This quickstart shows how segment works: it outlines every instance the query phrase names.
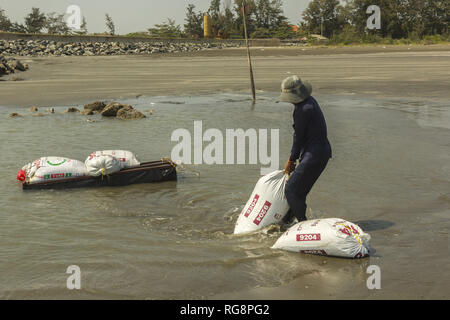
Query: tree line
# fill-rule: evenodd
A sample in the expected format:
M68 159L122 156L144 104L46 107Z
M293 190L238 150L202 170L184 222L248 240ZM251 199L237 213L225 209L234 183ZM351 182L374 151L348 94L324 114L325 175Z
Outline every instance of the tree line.
M450 1L446 0L347 0L341 4L339 0L312 0L302 15L302 20L299 28L306 33L322 34L326 37L333 39L337 42L343 42L358 39L367 40L381 38L402 39L421 39L426 36L439 35L444 35L448 37L448 28ZM381 29L367 30L367 19L371 15L365 12L370 5L377 5L380 9Z
M29 33L38 33L57 34L68 35L73 34L80 35L84 35L88 34L87 23L84 15L82 18L82 22L78 30L70 29L64 18L65 14L60 14L53 12L45 14L38 8L33 7L31 11L24 19L24 23L12 22L7 16L4 9L0 8L0 31L6 32ZM115 35L115 25L112 18L109 14L105 14L105 22L107 30L104 34Z
M211 23L212 38L233 39L241 39L244 37L243 14L247 17L246 18L248 33L252 38L294 38L298 36L298 33L294 32L283 12L282 8L283 4L282 0L233 0L211 0L209 7L206 11L197 11L195 5L191 3L187 5L186 10L185 22L183 26L177 25L173 19L167 18L162 24L156 24L145 32L139 32L128 34L132 36L148 36L158 38L204 38L204 15L208 13ZM243 13L242 9L244 7L247 9Z
M356 42L375 42L381 39L403 39L420 40L427 36L442 35L444 40L448 40L449 35L448 26L450 7L450 0L314 0L310 1L307 7L299 16L298 31L295 32L282 11L282 0L234 0L234 7L225 6L221 7L221 0L212 0L207 12L211 19L213 37L230 38L243 38L243 17L242 6L247 5L246 15L248 31L251 38L297 38L314 34L318 34L328 38L335 42L351 43ZM194 4L189 4L186 11L184 31L188 37L203 37L203 12L196 12ZM380 8L381 28L372 30L367 29L367 20L370 15L366 11L370 5L376 5ZM178 26L179 35L183 34ZM176 27L171 19L172 27Z
M293 30L289 22L282 9L283 5L282 0L234 0L233 5L230 1L212 0L207 13L211 19L211 29L213 37L226 38L244 38L243 16L245 13L248 33L251 38L289 38L299 36ZM186 15L184 29L186 36L197 38L203 37L203 12L196 12L194 4L188 4L186 11ZM241 9L245 7L245 11Z
M66 35L71 34L87 34L87 25L86 20L83 16L81 27L80 25L80 30L74 30L70 29L64 19L64 14L60 14L53 12L45 14L38 8L33 7L30 13L24 17L24 23L13 22L8 18L4 10L0 7L0 31L8 32L29 33L35 33L62 34Z
M233 6L230 1L212 0L207 11L211 18L213 37L230 38L243 38L243 19L241 9L245 4L247 8L246 15L248 26L248 32L254 37L286 37L295 36L289 26L287 18L283 15L282 0L234 0ZM87 34L86 20L83 16L83 22L80 30L73 30L69 28L64 20L64 14L51 13L45 14L38 8L32 8L31 12L26 16L23 23L13 22L8 18L4 10L0 8L0 31L26 33L73 34ZM180 25L176 25L174 20L168 19L164 22L148 29L147 33L138 32L133 35L145 35L155 37L184 38L182 37L198 38L203 37L203 12L195 12L195 5L189 4L187 8L184 30ZM107 34L115 35L115 26L111 17L106 13L106 20Z
M442 35L445 41L449 36L448 28L450 1L446 0L311 0L306 8L302 13L298 13L299 20L298 31L295 31L284 14L282 0L211 0L207 13L210 17L212 37L216 38L231 39L244 37L243 16L246 18L248 33L251 38L297 38L314 34L320 34L337 43L374 42L384 39L407 39L418 40L428 36ZM7 17L4 10L0 8L0 31L30 33L71 34L87 34L86 20L83 16L83 22L80 30L71 30L64 21L64 14L51 13L45 14L38 8L32 8L31 12L26 16L23 23L13 22ZM198 11L193 3L187 5L184 27L177 25L174 20L170 19L149 29L145 32L138 32L129 35L163 38L202 38L204 34L204 12ZM381 11L381 28L377 30L367 30L367 20L370 15L365 12L370 5L378 5ZM115 35L115 26L111 17L106 13L106 20L107 34Z

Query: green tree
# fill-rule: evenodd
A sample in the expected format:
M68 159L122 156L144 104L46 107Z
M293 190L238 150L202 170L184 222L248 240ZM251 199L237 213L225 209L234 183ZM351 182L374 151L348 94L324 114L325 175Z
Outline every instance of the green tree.
M358 36L365 41L378 41L382 38L410 38L419 39L425 36L440 34L447 35L450 7L450 0L346 0L343 6L337 4L335 0L312 0L303 14L302 27L313 33L319 33L323 30L324 36L336 35L333 41L342 41L346 43L355 42ZM369 16L366 9L371 5L376 5L380 8L381 24L381 30L370 30L366 27Z
M160 38L181 38L183 35L183 33L180 26L179 25L175 25L175 21L169 18L168 18L166 22L164 22L161 24L155 24L154 28L152 28L148 29L149 35L153 37Z
M64 20L64 14L58 14L54 12L47 14L45 26L46 30L47 28L47 33L52 34L70 34L71 32L70 28L69 28Z
M247 9L246 13L246 17L247 31L249 35L253 33L256 29L256 25L254 17L255 15L255 10L256 6L254 0L235 0L234 2L235 4L234 9L236 16L234 24L234 28L236 32L240 34L242 38L245 36L244 33L243 17L242 12L242 8L245 6Z
M194 10L196 6L192 4L188 4L187 9L184 27L184 30L187 35L194 38L201 38L203 35L203 14L199 11L197 14Z
M397 0L390 3L392 12L394 9L397 13L392 15L396 22L395 24L391 24L387 23L387 28L384 32L384 35L392 36L394 38L407 37L411 37L413 34L419 38L427 35L446 34L448 33L448 20L449 22L448 12L450 12L450 1L440 0L411 0L407 1L403 0ZM386 13L381 8L382 22Z
M211 26L212 32L214 36L224 38L228 38L231 34L235 33L235 21L233 12L230 8L230 0L224 2L221 11L221 4L222 4L220 0L211 0L210 6L208 10L208 14L211 19Z
M356 28L350 24L345 24L341 31L336 33L335 35L331 37L330 42L331 43L347 44L361 43L363 38ZM366 37L364 40L367 42L376 42L376 40L380 40L375 37Z
M290 25L286 24L282 24L284 25L280 25L275 31L273 35L274 38L285 39L290 39L299 38L299 34L292 29Z
M211 18L211 27L213 35L217 36L222 28L221 21L220 2L222 1L218 0L212 0L210 4L210 6L208 10L208 13Z
M287 18L284 16L282 6L283 4L281 0L255 0L255 9L254 13L255 19L255 23L257 28L279 28L279 27L287 24Z
M450 9L450 2L447 0L422 0L417 2L421 3L417 6L423 8L423 17L421 22L424 26L423 34L428 35L433 35L438 34L447 35L449 31L448 28L448 24L450 19L449 15Z
M410 0L407 4L406 0L355 0L351 2L352 14L352 22L357 28L361 34L377 34L383 37L398 38L403 38L408 37L409 31L412 31L416 28L421 29L423 12L418 6L420 1L416 0ZM380 6L381 22L381 30L367 30L367 19L369 16L366 12L368 6L375 5Z
M22 24L15 22L11 24L10 31L12 32L23 33L27 33L28 31L27 27Z
M73 33L80 35L84 35L88 34L87 25L87 23L85 17L83 16L82 20L82 24L80 26L80 30L73 31L75 32Z
M10 20L6 15L4 10L0 8L0 31L11 31L12 24Z
M352 24L352 15L351 6L352 0L345 0L340 2L344 3L340 6L337 18L338 22L338 24L342 30L345 26L351 26Z
M334 33L342 28L341 22L340 15L342 8L340 5L338 0L312 0L309 4L306 10L303 12L302 17L304 21L308 31L315 34L320 34L326 37L330 37Z
M25 26L28 33L40 33L45 26L46 22L46 18L45 14L41 12L39 8L32 7L32 12L28 14L25 18Z
M256 29L252 34L251 32L250 38L261 39L268 38L272 38L274 37L274 33L271 31L269 29L260 27L261 28L256 28Z
M106 24L107 30L108 28L108 33L111 35L115 35L115 25L111 17L109 14L105 14Z
M234 15L231 9L227 6L226 6L224 10L224 13L221 20L223 25L223 38L229 38L232 33L233 35L234 31Z

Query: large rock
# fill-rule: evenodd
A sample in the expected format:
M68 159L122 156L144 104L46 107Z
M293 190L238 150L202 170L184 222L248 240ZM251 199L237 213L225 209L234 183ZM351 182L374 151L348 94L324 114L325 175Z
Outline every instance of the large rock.
M24 64L23 64L18 60L12 60L8 61L8 66L12 69L22 71L26 71L26 68Z
M89 109L83 109L81 112L82 115L93 115L94 113L95 112Z
M6 62L2 63L0 61L0 75L2 75L14 73L14 69Z
M66 111L66 113L76 113L81 111L77 108L73 107L69 107Z
M21 71L25 71L28 69L28 65L24 64L23 64L18 60L14 58L10 57L5 57L2 55L0 55L0 76L8 74L15 73L16 70Z
M106 105L104 102L100 101L97 101L90 104L88 104L84 106L84 110L88 110L94 112L101 112Z
M0 76L5 75L9 73L9 69L0 61Z
M127 106L125 107L120 109L117 113L117 118L123 120L132 120L146 118L146 117L144 114L137 110L132 108L131 106Z
M119 110L123 108L125 108L132 107L128 105L124 105L116 102L112 102L110 103L104 107L100 114L103 116L108 117L116 117Z
M30 108L29 106L29 111L32 112L37 112L38 110L39 109L35 106L31 106Z

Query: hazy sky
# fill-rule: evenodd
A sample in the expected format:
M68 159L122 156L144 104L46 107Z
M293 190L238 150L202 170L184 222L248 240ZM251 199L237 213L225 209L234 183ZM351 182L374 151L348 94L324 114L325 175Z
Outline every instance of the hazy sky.
M106 30L105 23L105 13L107 13L112 17L116 27L116 34L124 34L136 31L144 31L156 24L162 22L168 18L175 19L176 23L183 25L184 21L187 4L192 3L196 6L196 10L206 11L209 8L210 0L102 0L0 0L0 8L4 9L8 17L13 21L22 23L25 16L30 12L32 7L37 7L46 13L52 12L65 13L66 9L69 5L78 5L81 9L82 15L86 17L88 30L90 32L103 32ZM305 9L310 0L284 0L284 12L292 24L298 24L302 10ZM222 4L227 1L222 0Z

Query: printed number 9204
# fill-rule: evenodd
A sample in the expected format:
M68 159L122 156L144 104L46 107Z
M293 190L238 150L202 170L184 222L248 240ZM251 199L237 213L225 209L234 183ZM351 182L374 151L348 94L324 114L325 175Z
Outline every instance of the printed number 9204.
M312 234L297 234L296 239L298 241L317 241L321 240L321 235L319 233L316 233Z

